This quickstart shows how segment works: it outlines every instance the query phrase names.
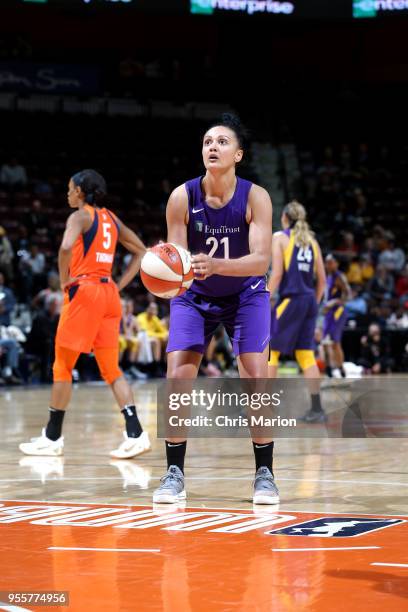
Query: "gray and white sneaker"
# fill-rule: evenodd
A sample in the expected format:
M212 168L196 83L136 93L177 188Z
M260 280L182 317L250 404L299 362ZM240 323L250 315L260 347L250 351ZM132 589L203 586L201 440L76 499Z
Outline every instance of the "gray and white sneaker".
M315 411L311 409L310 410L306 412L306 414L299 419L301 421L308 424L318 424L325 423L328 421L328 417L325 411L324 410L316 411Z
M171 465L168 469L167 473L161 478L161 485L153 492L153 503L175 503L181 500L186 500L186 492L184 486L184 476L181 470L176 465Z
M255 504L279 504L279 493L272 474L267 467L260 467L257 471L255 476L253 502Z

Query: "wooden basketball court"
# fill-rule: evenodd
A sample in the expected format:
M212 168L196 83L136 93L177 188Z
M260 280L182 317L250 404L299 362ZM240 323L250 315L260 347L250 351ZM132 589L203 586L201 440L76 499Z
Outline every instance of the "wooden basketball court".
M156 439L156 396L154 383L134 387L142 422L149 431L153 444L153 451L131 461L112 461L108 453L120 443L123 423L108 389L103 386L79 385L64 423L65 457L26 457L19 452L17 444L39 434L46 422L50 388L1 390L0 402L0 426L2 431L0 493L0 572L1 610L58 610L145 611L279 611L403 610L408 596L408 548L407 469L408 441L403 439L281 439L276 442L274 469L281 496L281 506L255 507L251 504L253 461L250 440L194 439L188 441L186 467L187 502L184 506L152 507L151 496L165 470L164 442ZM5 600L5 593L69 591L69 605L34 606L25 600Z

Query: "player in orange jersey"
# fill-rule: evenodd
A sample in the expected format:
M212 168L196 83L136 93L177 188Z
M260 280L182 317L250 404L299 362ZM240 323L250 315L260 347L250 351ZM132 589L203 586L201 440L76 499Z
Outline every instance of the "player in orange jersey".
M65 297L55 341L54 383L52 388L49 421L41 436L28 443L20 444L20 451L30 455L62 455L63 449L62 424L72 391L72 371L81 352L89 353L93 351L103 378L110 386L126 421L126 430L122 444L109 454L114 457L123 459L133 457L150 449L148 434L143 431L138 419L132 391L118 365L119 343L119 329L121 317L121 307L119 292L132 280L139 269L141 258L146 248L133 231L126 226L109 210L101 205L106 195L106 183L102 176L93 170L85 170L73 175L68 186L68 203L71 208L77 209L68 219L58 257L60 281ZM112 281L111 273L118 241L133 255L131 262L117 285Z

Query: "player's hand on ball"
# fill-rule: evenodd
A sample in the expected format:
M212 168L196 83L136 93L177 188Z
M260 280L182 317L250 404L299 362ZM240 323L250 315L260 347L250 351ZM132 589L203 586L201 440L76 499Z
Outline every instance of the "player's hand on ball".
M213 274L214 274L214 260L206 254L201 253L191 257L192 268L196 279L200 280L204 280Z

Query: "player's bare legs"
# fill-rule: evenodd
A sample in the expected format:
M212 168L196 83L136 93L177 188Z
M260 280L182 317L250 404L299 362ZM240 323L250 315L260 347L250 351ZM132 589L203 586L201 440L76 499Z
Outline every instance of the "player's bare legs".
M168 436L165 441L167 462L168 470L162 479L159 488L153 493L153 503L173 503L184 500L186 496L184 485L184 463L187 441L185 437L179 438ZM178 388L178 381L196 379L202 358L202 354L194 351L173 351L168 353L167 370L167 378L170 382L170 387ZM181 392L187 392L187 389L183 388Z
M168 353L167 364L167 379L194 379L197 377L202 358L202 354L194 351L175 351Z
M123 376L119 377L110 385L114 396L118 405L120 409L127 405L134 405L134 396L131 388L129 384Z
M296 351L297 360L305 378L311 398L311 408L302 418L303 421L310 424L317 423L323 423L327 421L327 416L322 406L320 394L320 388L321 378L319 369L316 363L314 355L312 351Z
M344 377L345 375L343 367L344 361L344 353L341 344L338 342L334 342L332 346L333 358L334 363L336 368L337 367L340 371L341 375Z
M70 401L72 394L72 383L65 381L63 382L54 382L52 387L50 404L54 409L64 411L67 407Z
M267 362L269 347L266 347L263 353L243 353L237 357L237 362L240 378L265 379L268 377L268 367ZM270 438L259 438L253 438L253 442L259 444L270 444L273 440Z
M302 372L307 382L308 388L311 395L318 395L320 392L320 386L321 378L319 369L316 363Z
M253 352L240 354L237 358L238 369L240 378L267 378L268 371L267 368L267 360L269 349L269 347L266 347L262 354Z
M272 365L268 365L268 378L269 378L273 379L277 377L278 370L278 366Z
M167 380L193 380L197 378L198 372L202 358L202 354L194 351L175 351L168 353L167 370ZM175 464L170 460L174 459L171 449L167 443L186 443L186 439L169 437L166 441L166 447L168 462L168 466Z
M271 438L257 436L252 438L253 448L255 457L256 471L254 486L253 502L256 504L275 504L279 502L279 493L274 481L273 470L273 453L274 443ZM247 379L266 379L268 376L268 358L269 348L268 345L262 353L242 353L237 357L237 361L240 378Z
M153 359L154 357L155 362L160 362L162 345L161 341L159 338L151 337L149 339L151 346L153 354Z

